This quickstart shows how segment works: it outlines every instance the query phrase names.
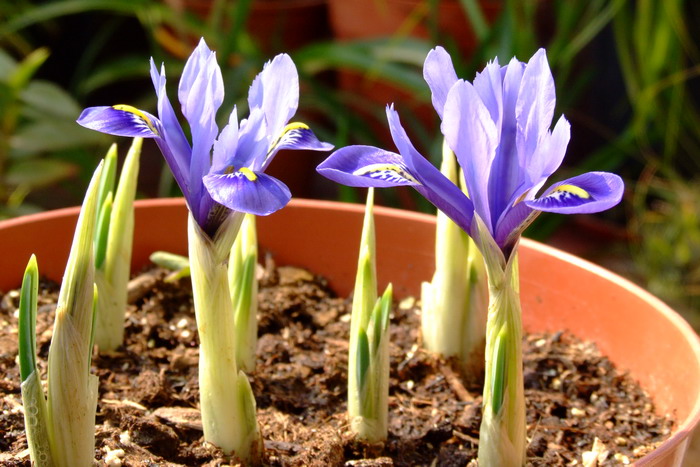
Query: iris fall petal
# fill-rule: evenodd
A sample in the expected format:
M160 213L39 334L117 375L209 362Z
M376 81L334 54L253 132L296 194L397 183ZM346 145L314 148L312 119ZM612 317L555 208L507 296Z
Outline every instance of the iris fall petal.
M210 174L204 177L204 183L213 199L220 204L232 210L258 215L268 215L284 207L291 198L291 194L287 186L277 179L261 172L238 171L230 174Z
M618 204L622 198L624 187L622 179L615 174L604 172L589 172L557 183L547 190L545 194L537 199L525 201L528 206L541 211L568 214L601 212Z

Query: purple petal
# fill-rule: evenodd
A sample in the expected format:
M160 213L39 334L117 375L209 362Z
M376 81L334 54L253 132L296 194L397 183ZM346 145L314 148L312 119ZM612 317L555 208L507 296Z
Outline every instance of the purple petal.
M566 152L570 138L570 124L563 116L559 118L552 132L547 131L543 136L527 167L527 170L530 181L534 188L532 191L533 198L546 179L550 176L558 169L562 162Z
M235 211L250 213L256 215L268 215L286 206L291 197L291 193L285 184L275 178L260 172L245 170L227 174L209 174L204 177L204 184L215 201Z
M152 58L150 64L151 76L158 99L158 112L162 125L166 149L161 148L165 158L183 192L187 193L188 182L186 176L188 178L191 153L191 148L167 95L166 86L166 79L164 67L162 66L159 74ZM164 146L160 142L158 146Z
M268 133L273 139L281 135L285 126L297 110L299 97L299 82L297 70L291 58L286 54L279 54L270 62L266 63L262 71L255 79L250 87L248 100L250 109L261 108L264 114Z
M392 106L387 106L387 116L393 140L405 162L406 167L419 183L414 188L439 209L446 213L450 218L467 232L471 231L471 221L474 209L472 202L464 193L416 150L401 124L399 116Z
M500 237L499 231L503 228L504 222L508 223L511 207L522 194L531 187L526 171L521 167L516 144L517 126L515 111L518 94L525 64L514 58L500 71L503 80L502 89L502 113L499 142L491 169L489 180L489 202L490 210L497 218L491 220L495 226L495 238L497 242Z
M332 150L334 147L332 144L320 141L309 127L302 123L294 123L287 126L284 133L275 146L275 149L298 149L326 151Z
M513 57L507 66L500 69L503 76L503 108L504 118L508 118L513 121L508 125L515 127L516 106L523 74L526 66L524 63Z
M500 130L503 116L503 86L500 67L496 58L493 62L488 64L482 72L476 74L473 85L490 114L491 118L495 124L497 129Z
M238 145L239 130L237 116L237 109L235 105L229 117L229 122L222 130L213 146L213 154L211 171L218 172L222 172L230 165L236 166L232 156L235 156Z
M445 104L449 90L458 80L450 55L443 48L439 46L429 52L424 63L423 71L423 75L431 90L432 96L432 103L438 114L442 119Z
M284 132L268 151L260 170L265 170L271 162L279 150L285 149L298 150L306 150L329 151L335 147L331 144L320 141L306 124L297 122L289 124L285 127Z
M599 212L610 208L618 204L623 196L624 184L621 178L615 174L604 172L589 172L558 183L549 188L541 198L525 201L526 205L534 209L547 212L555 212L564 214L587 213Z
M118 136L152 138L156 138L161 136L161 130L160 121L154 116L147 112L125 105L117 106L105 106L85 108L77 120L77 123L89 129L112 135Z
M256 171L262 168L267 153L269 148L269 139L262 108L252 108L249 118L240 121L238 146L233 161L228 163L236 167L241 166L249 167Z
M361 187L375 187L414 186L419 183L414 174L410 171L401 155L380 149L375 147L355 145L342 148L333 153L317 167L317 171L322 175L336 182L350 186Z
M544 133L548 131L550 127L555 106L555 88L553 78L548 64L545 49L540 49L535 53L526 66L522 78L515 113L518 125L517 144L521 167L529 167L533 156Z
M192 148L189 167L189 186L192 198L206 200L207 195L201 178L210 171L212 146L218 134L218 127L215 119L217 111L223 100L223 83L220 69L216 61L216 55L207 47L203 39L199 44L186 63L179 85L179 95L182 111L190 126L192 138ZM205 202L201 208L203 212L209 203Z
M489 112L498 133L498 144L490 170L488 181L488 193L489 211L492 217L490 225L495 226L498 219L507 208L512 195L521 185L524 174L519 165L515 146L516 126L514 111L515 99L509 94L505 93L506 87L511 88L512 93L513 81L518 79L519 62L515 59L516 67L509 73L508 68L514 63L502 69L496 61L488 65L483 72L478 73L474 81L474 86Z
M205 110L207 114L215 113L223 101L224 91L222 75L216 59L216 54L208 48L206 43L202 37L198 45L188 59L183 70L178 89L178 96L183 112L189 121L191 116L194 120L201 115L206 107L214 107Z
M445 107L445 112L441 128L449 146L457 156L460 165L464 172L469 195L474 204L474 208L486 225L492 228L492 216L489 209L488 194L488 181L492 163L498 143L498 135L497 130L488 110L481 100L480 96L470 83L464 81L460 81L451 88Z
M514 235L520 235L533 219L531 216L534 212L536 215L540 211L535 211L524 202L519 202L503 213L496 226L494 238L499 247L504 248L505 244L515 240Z
M398 154L369 146L349 146L336 151L317 167L317 171L328 178L342 184L360 187L377 187L412 186L429 201L445 213L465 231L470 232L473 213L473 205L463 192L415 150L399 121L398 114L388 106L387 113L393 138L402 154Z

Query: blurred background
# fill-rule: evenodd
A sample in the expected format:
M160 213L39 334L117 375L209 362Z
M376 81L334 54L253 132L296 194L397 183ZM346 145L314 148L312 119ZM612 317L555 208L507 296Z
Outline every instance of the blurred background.
M85 106L125 103L155 112L155 95L149 76L148 57L166 65L170 96L174 96L184 62L201 35L216 52L224 73L226 100L218 116L225 122L234 104L245 117L247 88L266 60L283 51L291 54L301 74L301 101L296 119L309 123L320 138L340 146L352 143L371 144L392 148L384 113L385 105L393 101L409 134L422 153L438 165L441 142L438 123L422 73L422 63L428 51L438 43L450 51L460 77L469 79L496 55L504 65L513 55L525 61L540 47L546 47L557 86L557 115L564 113L573 126L565 165L554 175L552 182L589 170L612 170L625 178L627 189L622 205L597 216L541 216L526 234L581 255L627 276L681 311L697 329L700 323L700 2L677 0L207 0L1 0L0 5L0 219L80 203L90 174L114 138L80 128L74 121ZM280 152L269 170L289 185L294 196L362 202L361 191L332 184L314 173L324 153ZM179 195L154 143L145 144L139 188L139 197ZM432 212L432 207L410 190L381 190L380 204ZM129 142L119 141L123 153Z

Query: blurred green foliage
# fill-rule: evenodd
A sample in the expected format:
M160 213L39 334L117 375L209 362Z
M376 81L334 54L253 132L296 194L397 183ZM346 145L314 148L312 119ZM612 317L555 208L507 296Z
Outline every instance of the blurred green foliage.
M102 138L75 125L75 121L82 108L62 89L51 82L34 79L34 75L48 57L48 50L41 48L30 53L18 62L0 49L0 218L10 217L35 211L40 208L25 202L26 196L33 190L51 185L75 174L77 167L70 162L51 156L61 151L77 147L93 145Z
M626 206L608 214L617 223L627 222L632 235L631 254L651 291L691 309L698 309L700 220L697 185L700 163L700 115L698 108L700 57L697 46L700 12L698 2L676 0L502 0L500 14L493 18L480 0L458 0L477 40L470 55L460 55L460 44L440 26L440 0L420 0L396 32L386 36L339 42L329 38L289 50L299 70L302 88L299 118L309 122L321 138L342 146L349 143L385 144L384 105L341 85L340 74L347 70L398 90L409 100L396 102L404 124L422 152L438 161L441 142L439 136L414 109L416 103L430 107L430 97L420 69L428 49L442 43L452 55L459 75L469 80L492 57L526 59L540 47L546 47L557 85L557 112L566 114L576 128L567 164L557 176L564 177L587 170L616 170L626 178L629 189ZM216 50L222 67L227 91L222 117L236 104L240 116L247 113L246 91L253 77L273 54L285 50L280 31L257 31L251 26L256 0L189 2L182 0L21 0L0 3L0 58L0 132L0 215L16 215L32 208L25 203L27 193L75 174L78 169L92 165L104 151L91 148L106 141L71 124L81 107L128 99L129 103L146 108L156 107L145 60L151 55L158 64L165 61L172 96L185 60L200 35ZM48 55L46 37L62 37L60 30L75 26L81 44L63 87L80 101L80 106L57 85L33 78ZM565 216L543 216L527 233L541 239L555 231ZM423 209L431 208L405 192L383 194L383 201ZM171 193L172 186L166 174L161 180L159 193ZM360 199L354 190L341 187L340 198ZM187 3L208 5L206 11L193 11L184 7ZM429 39L416 34L418 27L428 28Z

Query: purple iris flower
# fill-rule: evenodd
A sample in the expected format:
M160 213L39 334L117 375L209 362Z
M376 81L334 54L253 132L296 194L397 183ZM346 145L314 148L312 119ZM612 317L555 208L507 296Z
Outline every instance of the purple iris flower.
M292 197L285 183L263 173L279 149L306 149L326 151L332 149L332 145L319 141L307 125L300 123L287 124L297 110L299 95L299 82L296 68L289 55L281 54L265 65L250 87L248 101L251 115L239 123L235 106L227 124L220 133L216 121L216 114L223 101L224 89L221 71L216 61L216 56L202 39L186 63L178 88L178 96L183 114L190 126L192 144L188 141L166 93L166 80L164 66L159 72L151 58L151 76L158 99L158 117L127 105L93 107L85 109L77 121L82 126L105 133L120 136L153 138L159 147L186 199L189 208L200 227L212 237L230 210L262 215L267 215L285 206Z
M316 168L321 174L342 184L364 187L412 186L475 239L479 233L475 220L477 215L500 249L508 255L517 242L524 228L542 211L570 214L599 212L619 203L625 187L619 175L603 172L590 172L554 184L537 197L546 180L561 165L570 137L570 125L563 115L550 132L555 105L555 87L544 49L537 51L527 64L514 59L502 68L496 59L475 77L473 83L458 79L449 54L440 46L428 53L424 66L424 76L432 92L432 102L442 121L441 130L450 149L455 153L464 173L468 196L444 176L417 151L408 138L393 107L386 107L389 126L398 153L368 146L350 146L337 150Z

